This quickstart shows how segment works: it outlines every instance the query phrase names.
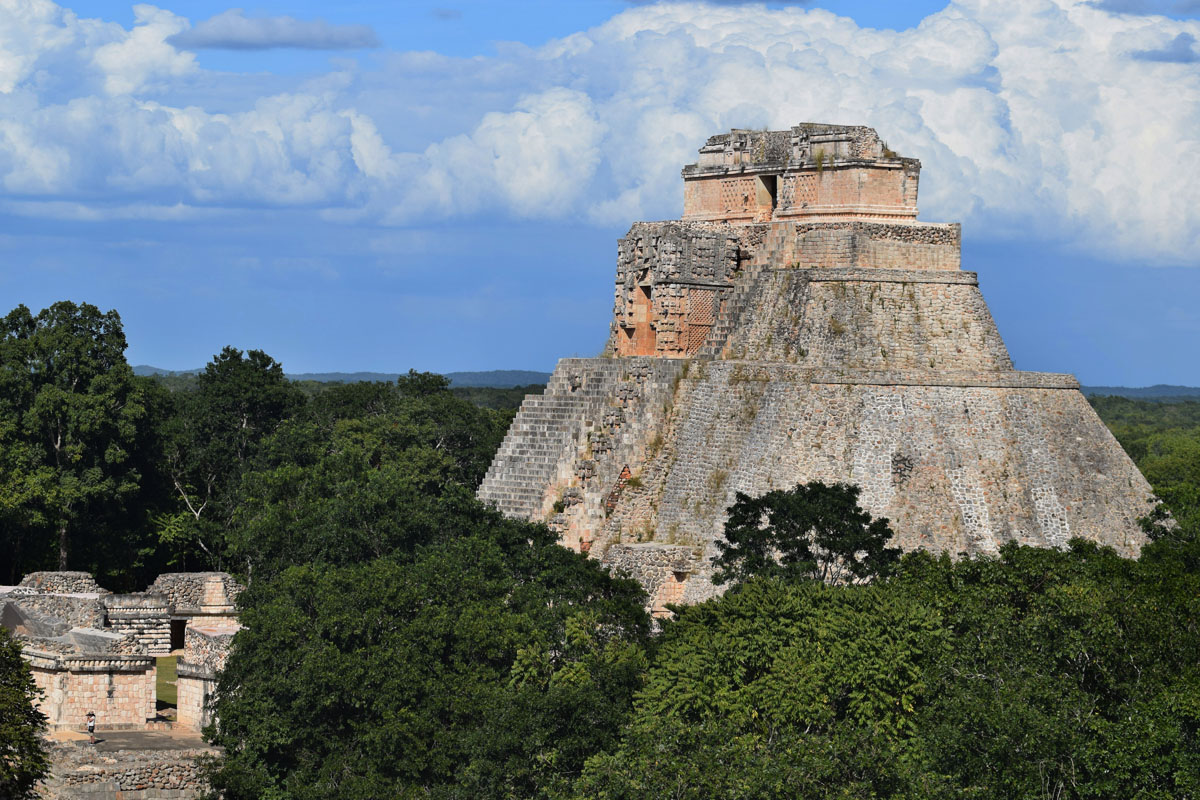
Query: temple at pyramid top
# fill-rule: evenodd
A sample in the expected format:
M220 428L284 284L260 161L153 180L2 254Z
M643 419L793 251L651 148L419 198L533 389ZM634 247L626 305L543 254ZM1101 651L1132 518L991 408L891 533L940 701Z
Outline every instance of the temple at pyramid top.
M780 132L737 129L711 137L699 151L697 163L684 166L685 195L683 220L690 221L759 222L774 220L834 221L847 220L905 222L916 220L920 161L902 157L889 149L872 127L802 123Z

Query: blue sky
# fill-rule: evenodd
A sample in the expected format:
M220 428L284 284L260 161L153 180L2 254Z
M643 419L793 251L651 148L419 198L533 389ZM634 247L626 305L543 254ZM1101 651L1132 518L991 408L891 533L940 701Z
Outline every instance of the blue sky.
M1018 368L1072 372L1090 384L1200 383L1200 45L1195 0L966 0L954 3L636 3L619 0L281 3L164 2L160 4L0 2L0 298L37 309L63 298L119 309L126 324L130 361L178 369L200 366L225 345L267 350L290 371L550 369L560 356L596 354L608 333L616 241L634 220L678 217L682 195L679 171L707 135L738 125L785 127L803 120L871 124L898 152L922 158L921 219L964 223L964 268L978 270L982 288Z

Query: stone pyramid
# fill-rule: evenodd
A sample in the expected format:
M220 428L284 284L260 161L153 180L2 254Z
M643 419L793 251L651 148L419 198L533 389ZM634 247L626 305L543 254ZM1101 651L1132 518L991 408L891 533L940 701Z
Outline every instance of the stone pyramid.
M565 544L632 573L647 586L654 608L713 596L710 561L736 491L755 494L812 480L857 484L865 510L890 519L899 547L970 554L994 552L1005 541L1056 547L1079 535L1135 556L1143 540L1135 520L1149 509L1150 486L1088 405L1071 375L1016 371L972 273L960 270L961 226L916 221L920 162L894 154L871 128L807 123L782 131L735 131L710 138L684 173L683 220L635 224L619 244L614 316L607 349L601 358L560 360L544 394L527 396L478 493L509 516L548 522Z

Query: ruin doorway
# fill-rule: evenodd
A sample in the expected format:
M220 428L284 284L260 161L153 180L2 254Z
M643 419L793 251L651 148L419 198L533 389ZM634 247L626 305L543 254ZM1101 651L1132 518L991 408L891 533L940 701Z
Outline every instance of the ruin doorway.
M187 619L172 619L170 622L170 651L182 650L185 645L185 638Z
M777 203L777 176L771 175L761 175L756 178L755 202L756 208L756 221L769 221L772 217Z
M653 291L651 285L639 285L634 289L633 316L634 327L631 338L631 351L628 355L645 356L654 355L656 351L656 335L653 325Z

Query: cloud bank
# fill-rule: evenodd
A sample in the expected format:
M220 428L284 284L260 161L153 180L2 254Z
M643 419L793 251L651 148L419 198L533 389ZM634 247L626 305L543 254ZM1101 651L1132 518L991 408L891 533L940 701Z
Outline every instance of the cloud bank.
M379 47L379 41L371 28L365 25L335 25L322 20L303 21L287 16L247 18L241 9L233 8L198 23L195 27L172 36L169 41L172 46L184 49L205 49L261 50L279 48L291 48L321 50L358 49Z
M972 234L1071 240L1084 250L1143 263L1194 263L1200 235L1200 73L1185 58L1200 31L1198 22L1112 13L1083 0L961 0L903 32L868 30L822 9L681 3L634 6L600 26L535 48L511 45L489 58L453 59L430 53L390 54L376 71L343 71L272 96L245 96L221 111L172 99L196 81L227 79L205 74L178 42L189 31L187 20L151 6L138 6L133 28L78 17L46 0L0 4L0 180L10 212L47 215L78 207L99 215L157 208L174 216L192 209L316 207L332 219L402 226L459 215L490 214L523 218L577 218L605 225L677 216L681 205L680 170L708 135L735 126L786 127L803 120L874 125L895 150L923 159L922 219L967 221ZM420 136L450 118L460 127Z

